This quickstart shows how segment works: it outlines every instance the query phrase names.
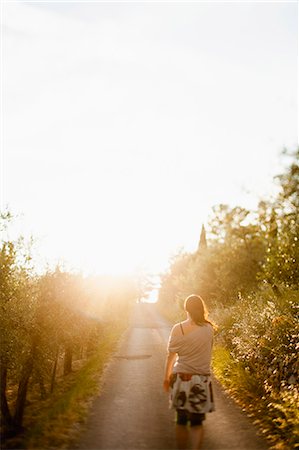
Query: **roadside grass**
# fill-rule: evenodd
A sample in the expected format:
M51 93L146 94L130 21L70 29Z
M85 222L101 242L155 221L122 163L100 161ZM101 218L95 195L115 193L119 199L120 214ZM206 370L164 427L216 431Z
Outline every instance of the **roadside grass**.
M58 449L71 448L72 444L78 439L82 426L86 419L93 399L100 391L101 387L101 376L108 362L117 348L121 336L125 329L124 325L118 324L111 329L100 342L96 353L86 360L84 364L69 375L61 378L55 387L54 393L44 400L29 398L29 403L26 408L24 420L24 426L25 430L24 434L9 440L5 444L5 448L10 449Z
M259 398L264 393L254 374L248 372L245 368L243 364L233 359L230 354L229 350L216 344L215 343L213 353L213 371L217 379L235 396L246 399L246 404L250 405L257 397Z
M291 450L299 448L299 413L298 409L299 397L298 390L294 389L278 393L273 391L266 393L257 377L248 371L241 362L234 360L227 349L217 344L214 346L213 359L213 371L216 377L232 397L254 421L266 439L268 439L272 449L281 450Z

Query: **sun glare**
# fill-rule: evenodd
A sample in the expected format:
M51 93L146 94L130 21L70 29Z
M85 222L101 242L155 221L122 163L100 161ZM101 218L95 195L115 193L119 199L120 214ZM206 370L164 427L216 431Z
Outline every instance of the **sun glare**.
M99 225L97 232L90 229L86 230L82 227L80 232L74 227L60 237L59 241L56 234L44 236L36 241L36 254L43 255L47 255L47 259L39 263L44 266L47 265L54 266L58 263L72 269L81 271L86 274L101 274L122 275L135 273L138 268L143 267L147 270L153 273L164 271L167 267L170 255L175 252L170 243L164 241L158 236L151 236L146 239L146 234L152 225L149 223L146 229L143 228L143 237L141 233L137 234L135 228L128 226L126 230L120 226L118 231L112 227L109 233L107 229L104 232Z
M156 272L167 266L169 257L183 246L188 252L196 249L202 224L207 222L212 206L222 203L255 207L261 194L272 184L272 178L277 172L276 155L280 149L297 141L294 124L296 113L292 100L296 87L296 41L293 37L297 26L290 9L287 22L279 19L275 8L259 8L261 20L257 24L255 7L251 6L246 17L232 5L225 7L215 30L207 26L217 18L216 9L198 5L162 8L158 5L123 7L116 3L111 7L104 3L78 5L84 14L73 17L73 5L61 3L37 5L6 1L5 12L6 29L4 43L5 67L5 200L13 213L24 212L27 228L40 244L39 251L48 263L63 261L70 266L91 273L130 273L141 263ZM255 27L254 37L241 31L244 21ZM244 186L254 194L244 194ZM283 50L284 65L278 50ZM265 40L265 29L271 38ZM183 7L184 22L179 11ZM152 33L155 22L157 33Z

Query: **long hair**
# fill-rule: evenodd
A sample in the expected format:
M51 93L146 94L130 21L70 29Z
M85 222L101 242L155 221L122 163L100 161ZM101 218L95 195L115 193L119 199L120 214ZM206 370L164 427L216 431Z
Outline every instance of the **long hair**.
M185 299L184 306L185 311L188 312L191 318L195 324L199 325L203 325L208 323L212 325L214 328L214 324L209 320L208 319L208 312L205 304L202 298L198 295L192 294Z

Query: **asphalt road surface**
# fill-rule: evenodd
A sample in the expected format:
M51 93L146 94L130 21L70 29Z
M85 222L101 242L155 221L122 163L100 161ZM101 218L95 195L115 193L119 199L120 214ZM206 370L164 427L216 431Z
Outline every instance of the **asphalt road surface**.
M76 448L81 449L118 450L122 449L131 450L153 449L158 450L169 450L176 449L174 437L174 412L168 408L168 397L162 388L164 365L167 342L171 326L158 313L154 304L143 303L135 306L131 320L130 326L124 336L117 352L104 374L103 383L100 395L94 401L86 427ZM216 381L214 387L216 411L207 415L207 419L204 423L205 436L202 450L265 450L269 447L262 438L257 435L257 430L246 415L242 411L224 392Z

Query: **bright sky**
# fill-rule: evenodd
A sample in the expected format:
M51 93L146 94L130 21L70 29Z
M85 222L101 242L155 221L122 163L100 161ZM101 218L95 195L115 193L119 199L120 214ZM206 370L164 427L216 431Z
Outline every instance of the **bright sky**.
M169 255L182 246L188 251L196 250L202 223L206 223L213 205L223 203L254 208L258 201L271 193L272 177L281 171L280 152L284 146L294 148L297 143L297 33L298 25L297 2L267 3L135 2L24 2L2 1L2 160L2 207L8 206L13 213L23 213L20 227L23 233L31 233L37 238L40 257L51 264L59 259L85 271L102 272L130 271L141 263L155 271L166 266Z

